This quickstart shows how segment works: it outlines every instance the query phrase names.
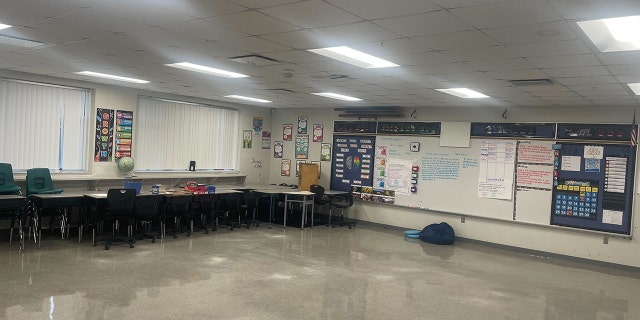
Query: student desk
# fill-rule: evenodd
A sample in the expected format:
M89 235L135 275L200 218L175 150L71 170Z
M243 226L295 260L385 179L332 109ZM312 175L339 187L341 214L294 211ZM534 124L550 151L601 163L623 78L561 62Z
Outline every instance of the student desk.
M311 228L313 225L314 197L314 193L307 191L290 191L282 193L285 195L284 224L285 228L286 226L287 213L289 205L295 203L299 203L302 207L302 216L301 229L305 230L304 229L304 224L307 218L307 207L311 204L311 220L312 218Z
M260 187L252 190L259 194L263 197L267 197L269 200L269 223L273 222L272 221L273 215L276 209L276 203L277 205L276 197L287 192L293 191L293 189L280 186L269 185L265 185L264 188Z
M329 198L330 205L329 216L329 225L331 225L332 213L333 204L336 197L344 197L348 195L348 191L330 190L325 190L324 194L328 196Z
M8 212L12 213L11 219L18 220L20 247L21 251L24 247L23 221L25 216L24 213L24 209L26 202L26 198L22 196L14 195L0 195L0 213ZM12 237L10 237L10 244L12 240ZM10 232L13 233L13 227Z
M66 192L68 193L52 194L31 194L28 201L28 211L31 216L31 221L33 224L34 239L40 247L39 239L41 235L40 217L41 213L44 209L57 208L63 207L61 218L61 229L62 239L68 238L69 228L70 228L69 221L68 209L72 207L77 207L82 211L84 195L84 192ZM78 224L80 226L82 222L82 213L80 213L80 220ZM79 232L78 240L80 243L81 237L81 232Z

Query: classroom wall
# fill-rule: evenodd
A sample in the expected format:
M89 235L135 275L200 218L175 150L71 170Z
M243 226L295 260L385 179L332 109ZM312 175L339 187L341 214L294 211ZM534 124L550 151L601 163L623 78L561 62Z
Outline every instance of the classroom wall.
M92 98L94 107L89 128L89 145L87 157L89 164L89 172L81 175L65 175L65 177L102 178L117 178L121 176L115 162L93 162L93 137L95 130L95 108L104 108L134 111L134 118L136 113L138 95L143 95L215 105L238 108L240 112L240 122L238 135L239 139L239 158L238 168L239 172L247 174L246 183L253 183L266 182L269 178L269 171L265 165L269 160L269 150L261 149L261 137L254 135L254 141L251 149L242 149L242 129L252 129L253 116L263 117L263 128L268 131L271 126L271 116L270 109L230 103L198 98L124 87L90 82L65 79L5 70L0 70L0 77L46 83L87 88L93 90ZM18 174L15 178L20 179L22 175ZM255 164L262 163L262 168ZM136 141L132 142L134 149Z
M426 225L443 221L452 225L458 236L497 244L604 262L636 267L640 267L640 242L636 236L632 240L620 238L606 238L602 235L553 227L542 227L506 221L499 221L468 217L463 224L460 216L431 212L423 210L368 203L357 203L350 209L349 216L361 220L412 229L421 229ZM537 108L515 107L507 108L506 119L501 118L505 108L426 108L404 109L407 115L416 110L415 119L397 119L401 120L432 121L503 122L557 122L610 123L631 123L635 107L543 107ZM282 125L291 122L296 130L297 116L309 116L309 126L315 123L324 123L324 141L332 143L333 120L341 120L333 110L301 109L282 111L278 109L273 119L273 140L282 140ZM280 159L272 159L270 167L271 175L270 183L292 183L298 180L294 177L280 177ZM329 162L323 162L320 184L329 187L331 166ZM310 160L319 160L320 144L310 142ZM294 161L293 154L294 142L285 142L284 158ZM631 234L637 234L640 218L640 212L635 208ZM634 202L634 209L639 199L636 195ZM548 207L540 210L548 211Z

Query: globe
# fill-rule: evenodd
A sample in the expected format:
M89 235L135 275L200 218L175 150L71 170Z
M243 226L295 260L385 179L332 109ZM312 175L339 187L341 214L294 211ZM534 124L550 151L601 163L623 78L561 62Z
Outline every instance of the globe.
M134 160L130 157L122 157L118 162L118 167L119 171L125 174L131 173L133 171L134 167Z

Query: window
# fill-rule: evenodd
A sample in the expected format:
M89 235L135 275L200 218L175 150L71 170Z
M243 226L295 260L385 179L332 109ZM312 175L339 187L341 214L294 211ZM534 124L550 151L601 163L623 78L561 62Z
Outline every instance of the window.
M134 118L135 122L133 147L136 164L136 170L169 171L183 171L187 169L190 161L196 161L196 169L201 170L211 170L216 169L235 170L237 165L238 131L239 111L234 109L141 96L138 101L138 113Z
M0 161L11 163L15 171L25 171L30 168L39 167L45 167L53 170L77 172L87 170L88 111L90 104L90 91L86 89L59 86L11 79L0 79L0 148Z

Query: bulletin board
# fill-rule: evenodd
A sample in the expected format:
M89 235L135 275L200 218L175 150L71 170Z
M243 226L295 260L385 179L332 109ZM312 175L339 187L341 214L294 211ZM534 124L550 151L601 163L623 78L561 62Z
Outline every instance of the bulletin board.
M572 143L559 143L554 146L554 183L550 224L556 225L630 235L631 226L635 160L636 148L628 145L585 144Z
M499 220L512 221L545 226L553 225L616 234L631 235L631 229L636 153L636 147L632 145L635 126L627 124L471 123L470 137L464 143L442 144L442 135L448 132L435 123L383 122L378 124L377 132L349 135L334 135L331 190L349 190L350 185L356 185L363 201L379 202L401 206ZM366 127L371 131L375 126Z

